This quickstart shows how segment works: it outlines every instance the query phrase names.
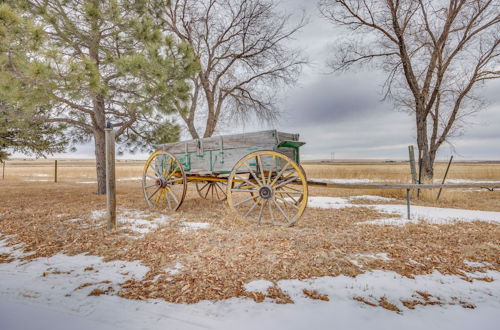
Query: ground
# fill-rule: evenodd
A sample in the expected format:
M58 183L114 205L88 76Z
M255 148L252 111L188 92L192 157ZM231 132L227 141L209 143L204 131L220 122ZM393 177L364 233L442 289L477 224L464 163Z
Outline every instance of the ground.
M53 183L51 162L7 162L5 181L0 181L0 329L65 329L67 324L82 328L112 329L199 328L294 328L323 328L334 324L341 328L397 328L469 328L494 329L500 320L500 196L498 191L445 191L439 202L435 202L436 192L424 192L419 201L413 195L412 220L407 220L401 191L344 190L310 188L309 208L294 228L281 228L244 222L236 218L226 204L203 200L191 186L179 212L149 210L142 198L139 180L141 165L135 161L118 165L118 229L110 232L104 229L105 197L96 195L92 163L59 161L59 183ZM408 164L305 164L308 177L338 181L407 182ZM494 181L500 177L500 164L456 164L450 173L450 181ZM440 178L444 165L439 165L436 177ZM27 313L38 317L24 318Z

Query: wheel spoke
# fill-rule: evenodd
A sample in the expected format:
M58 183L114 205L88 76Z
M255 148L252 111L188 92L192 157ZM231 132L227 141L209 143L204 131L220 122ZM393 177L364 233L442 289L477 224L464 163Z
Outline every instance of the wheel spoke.
M241 180L248 184L257 188L261 188L259 186L255 184L244 178L242 178L238 176L236 176L235 179Z
M159 189L157 189L150 195L149 195L147 199L150 200L160 189L160 187L157 188Z
M247 212L244 216L245 217L247 217L251 212L258 204L255 200L253 205Z
M273 217L272 207L270 202L268 202L269 210L271 218L271 222L274 226L275 223L274 216Z
M260 190L250 189L240 189L234 188L230 190L233 192L251 192L258 193L259 191Z
M290 183L298 179L299 178L295 176L293 177L292 178L285 181L282 181L275 185L274 188L277 189Z
M279 190L275 190L275 193L279 193L292 194L304 194L300 191L293 191Z
M255 158L257 158L259 167L260 168L261 176L263 183L264 184L268 183L266 181L266 177L264 173L264 169L262 163L262 161L260 155L259 155Z
M274 179L272 183L270 184L272 187L281 176L289 165L290 163L288 160L285 166L284 166Z
M290 221L286 214L285 213L276 201L276 200L273 199L273 201L276 206L280 212L284 217L287 221L287 222L291 222Z
M284 199L280 197L275 197L278 199L281 201L282 201L288 205L289 205L297 209L299 209L299 207L292 203L291 203Z
M273 171L273 167L272 166L269 172L268 181L266 181L270 184L271 183L271 179ZM273 164L274 163L275 165L275 159L276 161L275 155L273 155L272 158L271 164Z
M146 174L145 176L153 180L157 180L158 178L159 177L154 177L150 175Z
M263 185L257 177L253 170L251 168L245 161L244 164L247 167L251 174L260 186L262 186Z
M220 198L220 197L218 193L217 187L217 183L214 184L214 188L218 201Z
M263 210L265 206L268 202L268 200L265 200L262 204L261 202L261 207L259 213L258 223L261 224L262 214L263 214Z
M206 187L210 184L208 183L209 182L205 183L205 185L198 190L202 192L204 189Z
M151 187L156 186L156 183L151 184L144 187L144 189L147 189Z
M171 189L168 190L168 191L171 195L176 203L177 206L179 203L179 202L175 195Z
M166 192L170 192L169 188L167 188L169 187L165 188L165 198L168 204L169 209L172 209L171 202L170 203L170 198L168 197L168 193Z
M254 197L255 196L251 196L248 198L238 202L233 205L235 207L239 205L249 201L253 199Z
M223 190L220 183L220 186L217 182L216 187L222 192L223 196L223 197L227 197L227 195L224 189Z

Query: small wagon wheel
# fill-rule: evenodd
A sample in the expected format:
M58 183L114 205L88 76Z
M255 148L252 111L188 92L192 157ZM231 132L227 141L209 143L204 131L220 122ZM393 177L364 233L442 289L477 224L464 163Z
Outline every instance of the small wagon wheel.
M150 156L146 163L144 168L142 185L145 199L150 207L167 208L173 210L177 210L181 205L185 196L187 188L187 183L186 176L181 164L171 153L164 151L157 151Z
M196 181L196 188L199 195L201 197L208 200L220 201L224 201L227 199L226 190L227 181L214 181L209 180L205 181Z
M283 154L273 151L258 151L248 154L235 164L228 180L227 195L228 204L241 218L258 222L269 222L276 225L293 226L302 215L307 205L308 190L306 176L301 166ZM246 178L248 172L251 179Z

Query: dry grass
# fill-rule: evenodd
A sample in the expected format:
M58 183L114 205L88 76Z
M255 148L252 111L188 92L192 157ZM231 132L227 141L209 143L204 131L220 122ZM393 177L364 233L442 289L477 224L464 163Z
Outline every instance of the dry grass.
M47 257L62 252L70 255L85 253L102 256L107 260L140 260L151 269L142 281L131 280L123 283L118 295L133 299L160 298L168 301L192 303L206 299L222 299L245 296L260 301L267 297L278 303L289 303L291 299L277 287L273 287L265 294L254 294L243 290L243 284L256 279L264 279L275 282L286 279L305 279L319 276L356 275L370 269L391 270L408 277L418 274L428 274L436 270L446 274L459 274L466 280L472 280L463 272L479 270L466 265L464 260L490 263L484 269L500 270L500 231L498 225L486 223L460 223L444 226L412 224L403 227L383 226L359 226L354 223L364 219L374 219L384 216L368 208L351 208L336 210L309 209L295 228L282 228L250 224L236 219L225 203L217 203L199 199L191 187L184 204L179 212L170 214L170 224L139 239L132 239L125 227L111 232L105 230L102 222L91 218L90 211L105 207L105 198L94 194L92 185L32 183L28 188L24 182L1 182L0 199L0 232L5 235L17 234L11 243L25 242L25 251L35 253L25 258ZM118 182L119 209L146 209L138 183ZM391 260L362 259L363 270L350 261L359 253L387 253ZM209 229L187 232L179 231L182 221L209 222ZM184 265L183 271L175 275L167 274L165 269L173 266L177 261ZM82 223L66 221L73 218L83 218ZM382 300L376 304L391 307ZM319 195L321 191L313 190L312 195Z
M358 207L336 210L308 209L295 228L282 228L252 224L238 220L225 204L199 199L192 186L180 211L170 214L169 224L138 239L130 238L130 231L123 227L109 233L105 230L102 221L91 218L90 211L105 208L105 197L94 194L95 185L72 183L94 170L90 164L70 164L60 172L63 179L57 184L42 182L26 182L23 173L42 174L50 167L46 163L38 167L17 165L10 163L7 170L20 175L0 182L0 235L16 235L11 244L25 243L25 251L35 253L25 258L47 257L62 252L71 255L86 253L103 257L107 260L139 260L151 269L142 281L130 280L123 283L120 291L103 290L92 294L114 294L133 299L160 298L167 301L192 303L206 299L222 299L245 296L260 302L267 298L279 303L291 303L290 297L276 286L271 287L267 293L248 293L242 285L258 278L274 282L286 279L305 279L320 276L355 276L366 270L377 269L391 270L408 277L439 271L444 274L459 274L466 280L472 280L465 272L479 270L465 264L464 260L489 263L482 270L491 269L500 271L500 230L498 225L489 223L460 223L444 226L421 224L410 224L403 227L356 225L360 220L387 217L371 209ZM487 209L500 211L500 192L461 192L456 200L444 198L437 206ZM147 210L138 182L119 181L117 198L119 209ZM347 196L355 194L375 194L369 190L323 189L311 188L311 196ZM328 171L325 166L306 165L309 177L328 177L323 173L329 171L331 177L339 177L339 169L349 173L350 168L333 165ZM480 165L476 168L464 165L472 173L466 178L492 179L498 169L496 165ZM142 163L118 164L118 178L135 177L140 175ZM356 254L387 253L391 260L361 259L363 270L351 262ZM183 221L209 222L210 228L186 233L179 230ZM418 304L434 304L434 300L418 294L405 302L411 308ZM357 167L359 177L375 177L383 173L380 167L374 167L374 174L368 174L369 166ZM185 266L180 273L175 275L168 274L165 270L177 262ZM372 304L397 311L384 297L380 297ZM329 298L311 290L303 294L313 299L327 300ZM11 262L9 255L0 255L0 262ZM383 191L386 195L398 197L398 191ZM402 173L404 165L390 165ZM435 203L430 200L419 202L428 205ZM74 218L82 218L81 222L67 221ZM471 308L467 303L456 302L464 307ZM476 280L488 280L480 276Z

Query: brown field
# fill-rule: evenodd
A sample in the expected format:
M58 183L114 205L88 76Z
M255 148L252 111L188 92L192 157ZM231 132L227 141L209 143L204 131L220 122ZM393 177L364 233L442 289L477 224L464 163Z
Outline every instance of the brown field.
M500 230L498 225L484 222L460 223L449 225L409 224L402 227L397 226L355 225L361 220L388 217L368 208L347 208L336 210L309 208L294 228L283 228L247 223L237 219L225 203L212 202L199 198L192 186L179 212L161 211L169 216L169 223L139 239L124 225L113 231L105 231L103 219L92 218L91 211L105 209L105 196L95 195L95 184L75 183L95 181L95 170L91 161L59 161L59 183L53 183L53 161L9 161L6 167L5 180L0 180L0 238L4 235L16 235L11 243L26 243L24 250L35 252L26 258L49 256L62 252L72 255L82 253L103 256L107 259L140 260L152 269L143 281L126 281L117 295L133 299L160 298L170 301L190 303L205 299L223 299L245 295L261 302L266 296L246 292L241 285L255 279L266 279L274 282L284 279L304 279L318 276L355 275L371 269L392 270L408 277L418 274L427 274L437 270L445 274L459 274L466 280L472 280L465 272L476 270L469 267L464 260L489 263L480 270L492 269L500 272ZM352 164L308 164L304 166L309 178L340 178L406 181L409 177L408 164L398 163ZM500 211L500 192L446 191L438 204L434 200L435 192L426 193L423 199L414 203L441 206ZM160 215L159 211L148 210L142 197L139 181L122 180L117 183L118 216L128 209L141 210L153 217ZM474 164L458 163L453 165L449 175L451 179L500 180L500 164ZM404 196L400 191L329 189L310 188L310 195L317 196L380 195L398 197ZM118 162L117 179L137 178L141 175L142 162ZM368 259L357 259L363 265L362 269L350 261L359 253L388 253L390 260ZM209 228L187 233L179 229L184 221L211 223ZM286 295L277 288L268 292L268 297L283 303L290 302ZM165 267L172 267L178 261L186 267L178 275L165 274ZM444 165L438 164L436 177L441 178ZM8 256L0 256L0 262L8 262ZM69 221L80 217L80 222Z

